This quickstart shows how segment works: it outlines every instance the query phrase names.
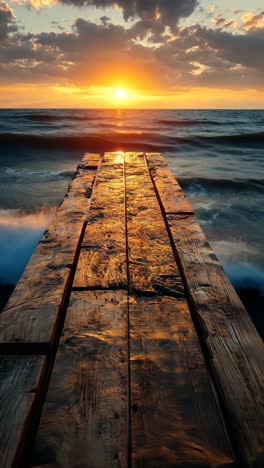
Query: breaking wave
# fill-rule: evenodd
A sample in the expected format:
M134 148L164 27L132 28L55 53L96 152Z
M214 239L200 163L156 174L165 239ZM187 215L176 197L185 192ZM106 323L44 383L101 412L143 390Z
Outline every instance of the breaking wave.
M180 184L184 189L189 187L193 184L199 184L203 187L210 189L210 188L222 190L242 190L251 190L264 191L264 180L253 179L249 178L241 179L226 179L204 178L196 178L178 177L177 179Z
M92 133L76 135L56 135L52 134L48 135L17 133L0 133L0 144L8 146L21 145L26 145L46 149L79 150L87 150L88 147L90 151L108 151L122 149L126 150L151 151L155 150L164 151L174 151L177 144L189 145L206 144L231 144L235 143L236 145L248 143L253 144L264 144L264 132L247 133L211 136L197 135L193 135L189 137L172 136L156 132L136 131L124 131L120 130L107 133Z

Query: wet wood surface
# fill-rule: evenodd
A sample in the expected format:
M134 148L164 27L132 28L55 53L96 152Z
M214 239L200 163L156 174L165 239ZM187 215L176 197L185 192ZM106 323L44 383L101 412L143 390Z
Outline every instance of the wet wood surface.
M13 466L22 466L23 460L24 450L26 443L26 438L37 412L37 398L45 369L45 358L41 356L31 356L0 356L0 464L1 468L8 468Z
M202 354L186 300L183 282L176 264L168 235L146 163L144 154L126 154L125 160L128 254L128 263L130 294L129 305L130 331L132 433L132 467L175 466L211 466L233 466L233 459L221 413Z
M208 358L222 402L226 410L226 416L236 446L246 466L264 466L264 345L247 313L209 245L194 216L175 215L168 215L168 221L176 245L197 322L199 332L206 349Z
M148 153L146 159L147 163L149 167L151 176L153 180L156 191L157 197L162 200L163 209L167 213L194 213L193 208L185 196L184 193L173 175L167 166L167 164L164 159L160 154L156 153Z
M136 468L141 467L222 467L235 466L233 457L222 416L202 354L186 301L180 301L172 297L141 297L130 298L130 343L131 365L132 445L132 466Z
M263 403L264 347L252 323L209 245L194 216L193 209L169 170L163 157L157 153L127 153L118 152L101 155L85 154L61 206L34 253L15 291L0 318L0 403L0 459L4 468L91 468L230 467L262 468L264 464L264 426ZM40 417L34 445L32 439L32 433Z
M81 248L81 252L73 285L76 288L107 289L127 289L126 245L125 226L124 155L123 153L106 153L99 172L96 185L85 234Z
M182 206L173 214L169 212L167 202L166 189L160 193L160 202L165 214L170 234L173 240L174 248L182 274L197 326L198 333L205 348L207 357L225 413L234 445L239 453L241 463L250 466L259 467L264 466L264 345L249 316L208 242L194 215L187 212L183 214ZM154 184L160 184L155 176L164 170L163 161L150 155L148 159Z
M175 296L176 297L184 297L185 293L182 280L178 269L175 260L161 212L145 160L144 154L136 153L127 153L125 160L126 196L127 223L128 237L129 279L130 292L141 293L144 295L150 294L161 293Z
M127 306L127 293L122 291L73 292L69 306L62 337L60 343L40 423L32 464L37 466L42 464L58 468L89 467L108 467L127 466L128 424L127 402L128 398Z

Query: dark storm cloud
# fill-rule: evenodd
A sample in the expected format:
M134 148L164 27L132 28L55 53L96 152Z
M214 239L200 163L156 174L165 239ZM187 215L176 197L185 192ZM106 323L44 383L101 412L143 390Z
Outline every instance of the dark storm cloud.
M80 6L112 7L115 4L123 10L123 15L126 21L127 19L138 17L143 20L152 20L159 17L161 23L165 25L175 26L180 18L187 17L192 14L198 4L198 0L120 0L116 2L112 0L61 0L62 3Z

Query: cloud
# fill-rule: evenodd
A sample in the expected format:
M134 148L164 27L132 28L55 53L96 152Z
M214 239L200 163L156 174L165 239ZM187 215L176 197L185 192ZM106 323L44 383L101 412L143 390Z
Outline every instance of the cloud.
M264 28L264 11L258 14L253 13L249 13L245 15L242 16L242 27L247 31L251 31L260 28Z
M225 18L220 14L219 14L214 18L212 18L212 22L216 27L227 28L231 28L236 29L238 26L236 21L232 19L230 20L229 18L228 20Z
M152 93L175 93L186 87L201 87L263 88L264 68L264 33L262 29L246 31L240 34L224 30L221 24L216 28L210 28L197 24L187 27L176 27L173 35L169 36L163 23L146 18L138 20L129 27L125 27L112 24L109 18L103 16L98 24L77 17L69 31L45 32L34 34L21 33L16 26L13 11L5 4L1 3L0 30L4 39L0 46L0 80L1 84L17 83L45 83L52 86L76 86L82 87L103 86L107 87L124 86Z
M0 40L3 41L7 38L8 34L17 31L18 29L14 21L15 20L15 16L13 11L7 3L3 1L0 1Z
M216 9L216 5L212 4L210 4L208 9L210 14L213 14L214 13Z
M122 9L124 19L126 20L138 18L144 21L159 21L164 25L173 27L174 28L180 19L190 16L198 5L198 0L119 0L116 2L112 0L15 0L19 3L22 2L38 10L43 7L52 6L58 2L69 5L81 7L94 6L98 8L116 7L117 8Z
M42 8L51 7L57 4L59 0L12 0L15 2L20 5L24 5L30 8L34 9L38 11L42 9Z
M238 64L264 72L264 56L263 52L264 48L264 34L258 36L250 33L246 34L234 34L217 29L216 30L203 28L199 28L198 31L199 36L198 37L201 43L205 44L216 52L217 57L233 64Z
M123 9L124 18L127 19L137 17L143 20L151 20L155 19L160 21L163 25L169 25L173 27L177 24L180 18L186 17L190 16L198 5L198 0L120 0L116 3ZM92 3L98 6L102 0L92 0Z

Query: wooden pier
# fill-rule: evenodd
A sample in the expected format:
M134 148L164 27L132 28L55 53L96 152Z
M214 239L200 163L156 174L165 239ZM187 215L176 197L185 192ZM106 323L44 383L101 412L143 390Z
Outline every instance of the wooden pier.
M102 155L86 154L82 161L62 203L34 253L20 281L0 317L0 468L111 468L264 467L264 345L196 220L193 210L160 154L125 153L117 152Z

